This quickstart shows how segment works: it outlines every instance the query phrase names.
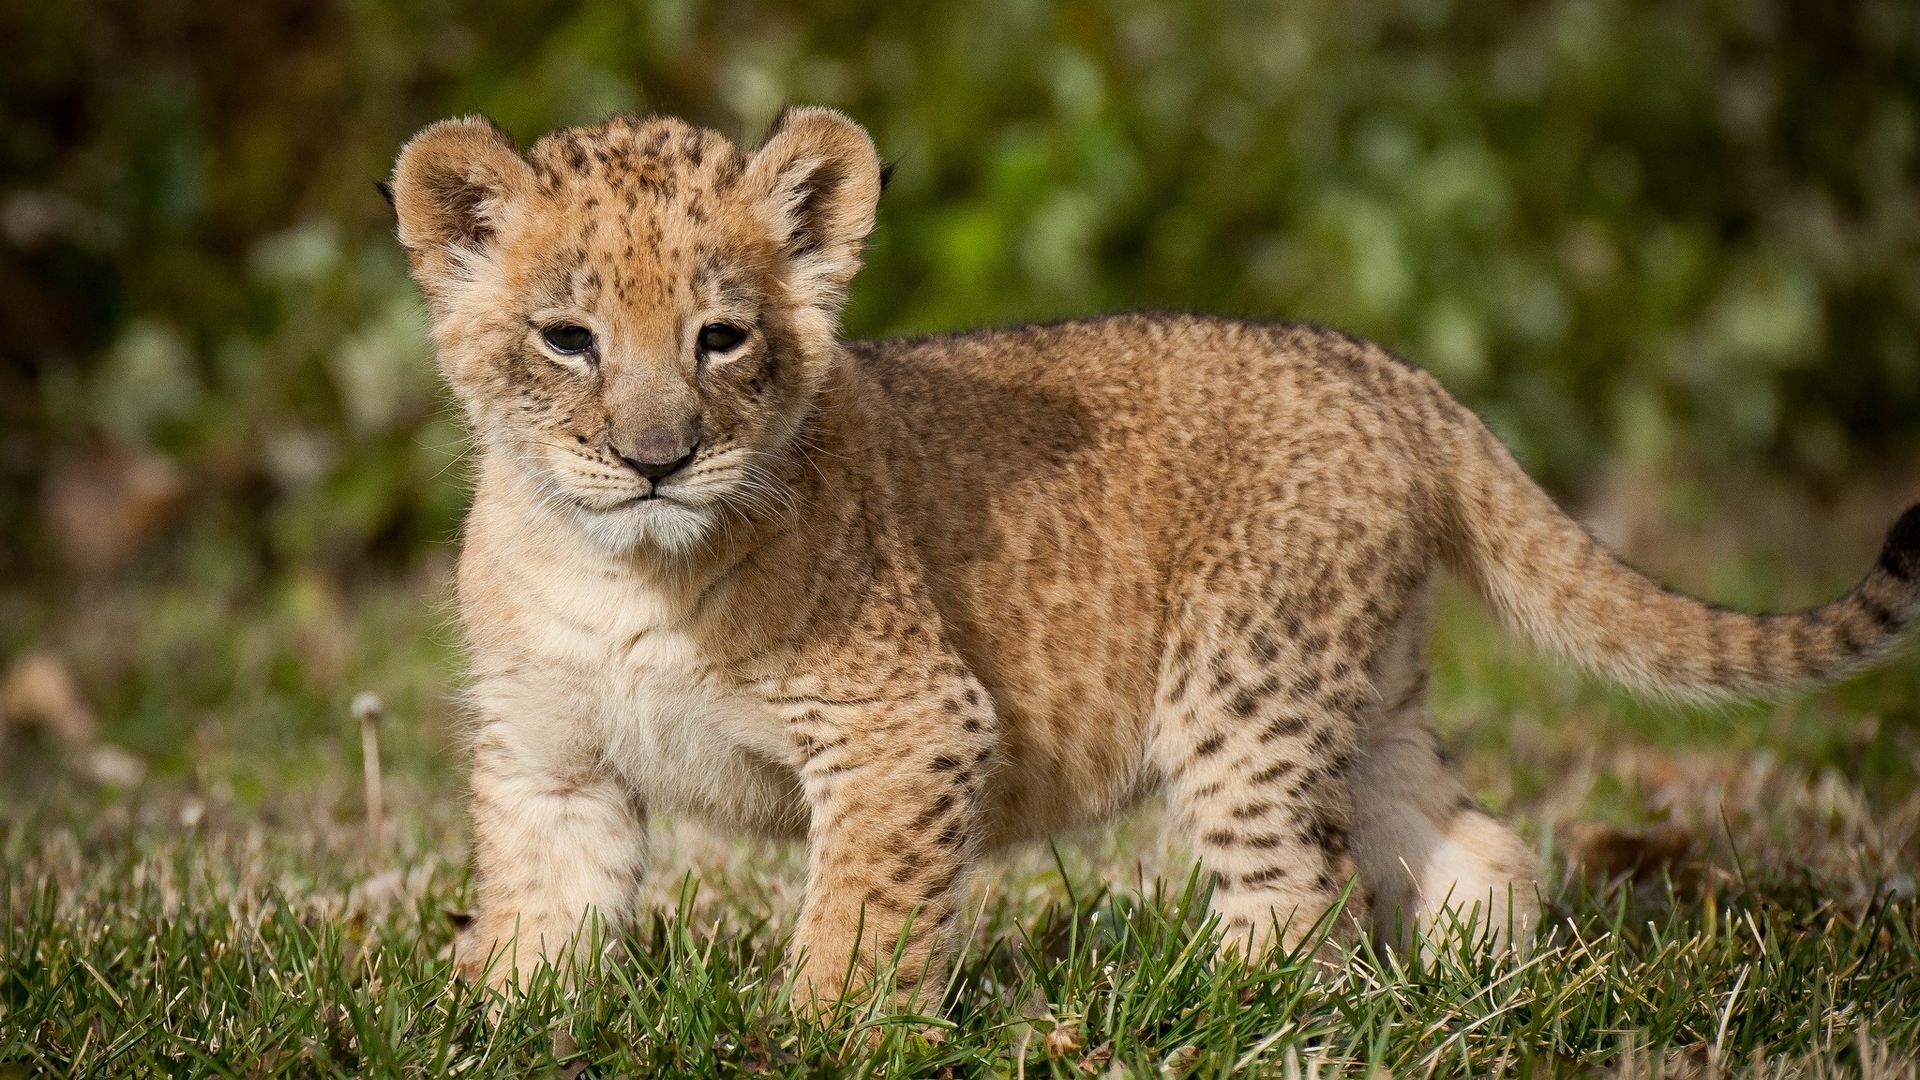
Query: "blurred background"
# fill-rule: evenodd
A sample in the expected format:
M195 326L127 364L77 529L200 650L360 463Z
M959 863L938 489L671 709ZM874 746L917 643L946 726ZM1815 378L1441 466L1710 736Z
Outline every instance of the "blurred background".
M359 751L345 706L363 688L388 700L390 766L433 791L454 776L458 642L448 623L446 580L467 492L462 432L433 372L423 313L374 185L408 134L437 117L481 111L523 140L623 110L672 112L751 142L785 102L830 103L865 123L897 170L845 322L849 336L894 335L1139 306L1318 320L1377 340L1433 372L1493 425L1534 473L1631 558L1675 584L1745 607L1801 605L1844 589L1868 564L1885 524L1920 488L1920 14L1905 0L1205 0L1189 3L992 0L968 4L297 0L0 0L0 748L0 782L26 798L173 783L244 810L297 788L349 807ZM1913 663L1790 706L1697 716L1626 703L1522 656L1457 596L1448 601L1437 691L1449 739L1479 748L1565 759L1610 730L1653 747L1760 746L1904 798L1920 764L1920 674ZM1479 781L1494 804L1542 798L1547 784L1488 767Z

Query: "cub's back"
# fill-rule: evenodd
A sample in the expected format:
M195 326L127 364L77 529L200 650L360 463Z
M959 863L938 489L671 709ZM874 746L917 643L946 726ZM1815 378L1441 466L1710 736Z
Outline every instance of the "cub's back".
M1019 518L1050 508L1069 517L1098 514L1080 524L1108 538L1134 531L1143 547L1166 559L1189 529L1229 505L1272 498L1282 469L1296 473L1315 464L1346 465L1367 473L1417 455L1435 421L1430 401L1443 393L1429 376L1370 343L1311 325L1180 314L1128 313L1067 322L850 344L858 366L874 379L897 410L908 436L899 453L912 464L901 473L909 503L925 514L923 541L988 523L1004 538L1020 533Z

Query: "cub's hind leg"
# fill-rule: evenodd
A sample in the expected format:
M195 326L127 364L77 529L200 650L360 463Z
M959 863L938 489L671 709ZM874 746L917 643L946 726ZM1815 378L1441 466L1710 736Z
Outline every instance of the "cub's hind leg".
M1427 677L1422 660L1428 619L1425 599L1411 607L1375 668L1378 707L1367 716L1352 769L1356 797L1352 825L1353 854L1371 901L1376 939L1405 950L1417 932L1431 936L1459 932L1525 948L1538 918L1537 888L1542 876L1539 858L1520 837L1481 807L1443 761L1431 717L1424 706Z
M1357 870L1348 849L1352 799L1349 771L1357 738L1364 666L1311 655L1277 633L1203 636L1188 628L1171 643L1157 693L1153 762L1167 782L1169 800L1213 881L1212 904L1226 935L1223 945L1258 956L1276 942L1289 950L1300 945L1348 890ZM1353 888L1332 930L1335 942L1365 922L1366 900Z

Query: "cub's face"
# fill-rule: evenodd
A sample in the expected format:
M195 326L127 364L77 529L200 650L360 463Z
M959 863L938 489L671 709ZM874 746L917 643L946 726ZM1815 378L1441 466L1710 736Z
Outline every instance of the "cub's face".
M820 108L785 112L759 150L744 153L721 135L665 118L625 118L548 135L523 157L508 137L484 120L448 120L425 129L402 149L391 184L401 240L429 304L442 370L469 413L477 440L533 479L545 497L612 550L691 548L733 514L761 512L781 502L775 465L806 418L833 352L838 313L873 221L882 168L866 133L843 115Z

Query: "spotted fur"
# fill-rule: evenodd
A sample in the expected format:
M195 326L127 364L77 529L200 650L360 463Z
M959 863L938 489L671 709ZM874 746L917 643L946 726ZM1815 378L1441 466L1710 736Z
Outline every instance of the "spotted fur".
M459 945L463 969L501 982L563 952L591 912L617 926L632 913L649 812L668 809L808 842L810 872L795 945L801 992L832 998L901 947L905 990L943 972L964 874L980 853L1093 822L1164 790L1213 878L1213 901L1236 948L1298 943L1350 888L1340 921L1401 935L1450 911L1516 940L1533 924L1538 860L1514 834L1481 810L1443 765L1425 708L1421 649L1432 577L1442 563L1462 571L1515 628L1593 670L1643 688L1695 697L1774 693L1847 672L1884 655L1915 614L1920 586L1920 512L1902 518L1879 565L1848 598L1798 616L1739 615L1664 591L1608 554L1529 480L1482 424L1425 374L1365 342L1309 326L1145 313L902 341L838 342L837 315L872 223L883 171L867 134L837 112L795 109L752 151L673 119L628 117L548 135L525 154L484 120L441 122L407 144L390 183L402 241L429 304L443 373L469 414L480 466L458 579L477 712L472 789L479 914ZM621 448L654 441L692 450L684 468L650 480ZM593 355L555 355L540 336L555 321L591 329ZM700 328L721 321L749 332L725 355L702 354Z

